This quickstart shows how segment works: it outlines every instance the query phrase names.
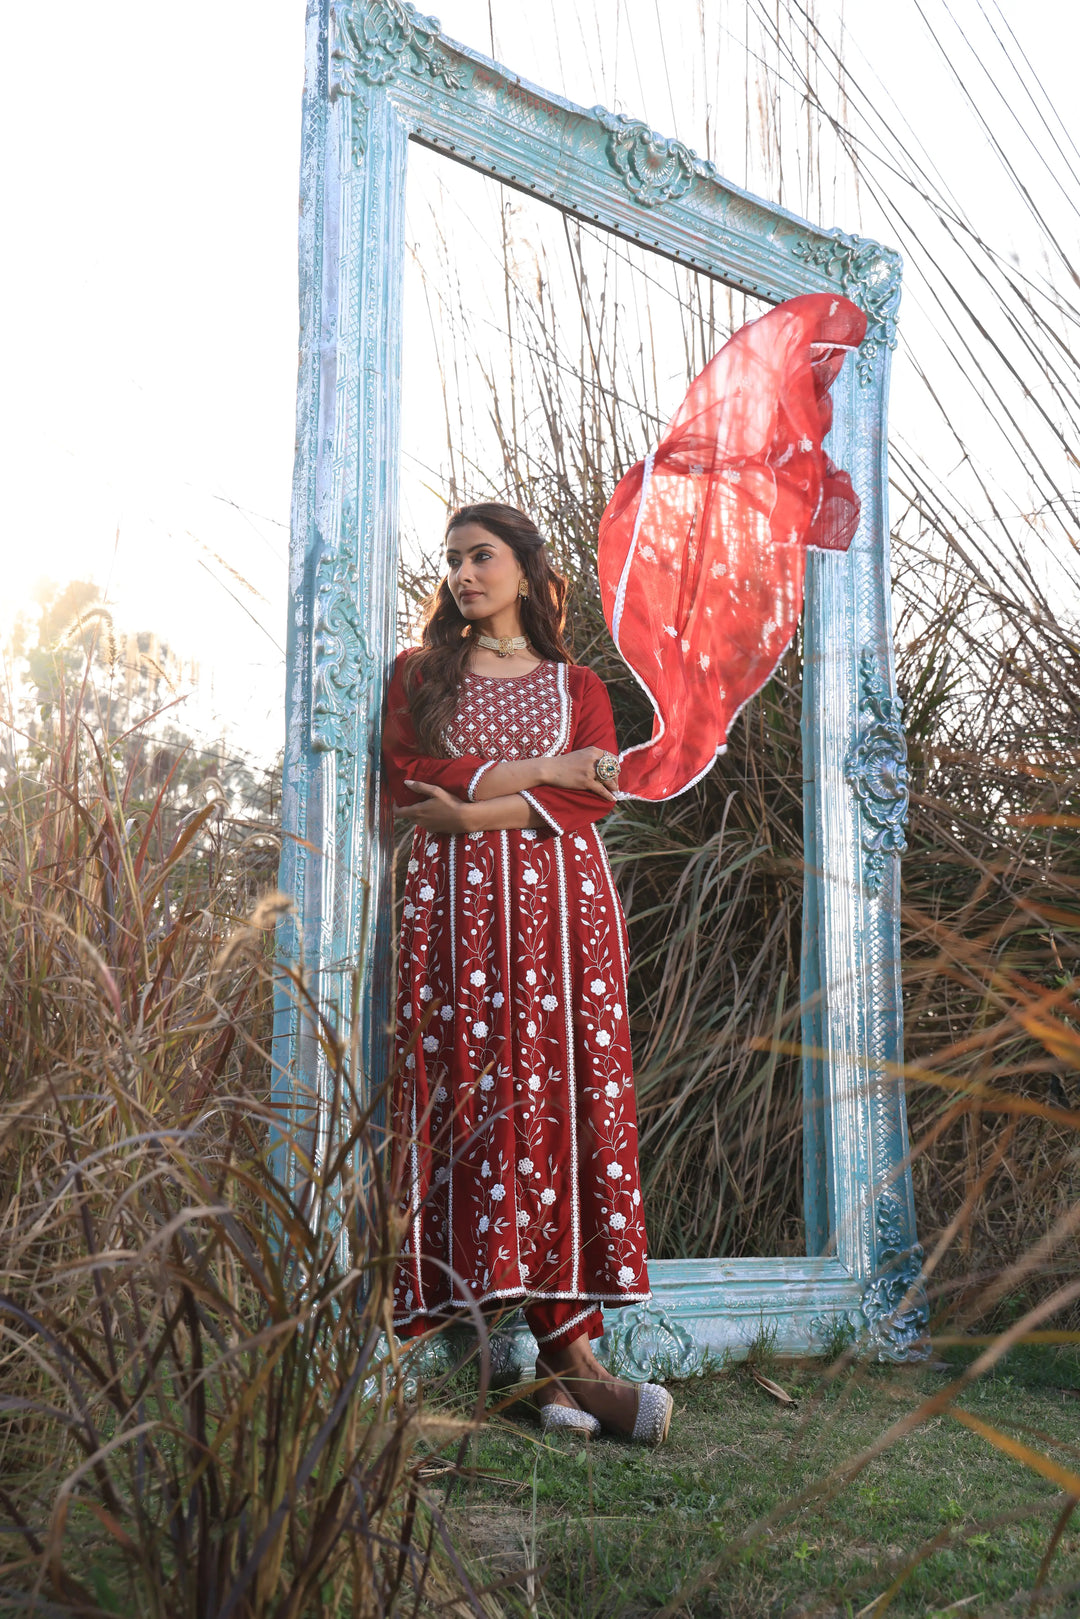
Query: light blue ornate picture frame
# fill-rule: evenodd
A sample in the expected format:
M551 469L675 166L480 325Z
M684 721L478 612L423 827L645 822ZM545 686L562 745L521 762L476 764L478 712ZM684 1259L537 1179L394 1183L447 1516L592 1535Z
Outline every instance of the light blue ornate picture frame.
M844 232L822 230L725 182L711 163L631 117L573 106L440 35L438 23L397 0L309 0L303 130L300 253L301 342L291 555L282 886L296 901L279 943L287 960L303 959L320 1005L343 1024L358 1019L368 1083L379 1087L387 1077L392 979L390 814L380 788L380 713L394 648L405 197L409 142L416 141L571 214L771 303L808 291L841 290L868 314L868 335L835 384L831 457L850 472L862 503L861 527L848 553L811 553L807 564L803 715L805 883L802 962L806 1258L650 1261L654 1301L609 1314L605 1347L632 1368L692 1371L709 1355L739 1354L764 1333L780 1353L813 1353L852 1337L885 1359L902 1360L925 1353L927 1314L921 1286L903 1092L898 857L903 852L907 788L904 733L893 679L885 416L901 271L897 254ZM286 995L278 1008L274 1061L278 1101L317 1096L316 1146L332 1137L329 1090L318 1050Z

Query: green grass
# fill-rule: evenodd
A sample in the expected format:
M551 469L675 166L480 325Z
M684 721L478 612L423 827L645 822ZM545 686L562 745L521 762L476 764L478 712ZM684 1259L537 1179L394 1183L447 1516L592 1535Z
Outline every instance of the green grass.
M922 1554L888 1607L896 1615L1076 1614L1080 1609L1080 1522L1069 1522L1055 1552L1036 1608L1029 1598L1065 1499L1058 1488L946 1415L933 1417L828 1496L783 1511L786 1504L869 1445L902 1415L942 1388L963 1362L955 1353L948 1371L864 1366L831 1379L819 1365L773 1365L770 1373L799 1401L796 1409L780 1407L741 1367L673 1387L676 1407L671 1439L655 1454L605 1436L589 1445L564 1438L546 1445L518 1406L487 1426L474 1444L473 1466L492 1475L454 1487L450 1513L481 1582L511 1581L499 1597L507 1612L565 1619L630 1618L667 1611L690 1619L870 1615L903 1567ZM1072 1469L1080 1458L1080 1358L1073 1352L1020 1349L963 1395L964 1409ZM529 1562L541 1571L529 1596ZM751 1532L772 1514L771 1527Z

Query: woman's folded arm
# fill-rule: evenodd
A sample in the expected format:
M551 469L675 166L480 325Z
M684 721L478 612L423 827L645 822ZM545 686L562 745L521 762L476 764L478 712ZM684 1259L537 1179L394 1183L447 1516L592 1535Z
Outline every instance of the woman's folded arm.
M410 779L441 787L456 797L465 800L470 799L472 786L489 763L479 756L467 755L454 758L437 758L423 753L420 749L405 695L403 676L404 657L399 657L389 687L382 737L382 755L387 784L394 803L404 807L422 802L422 795L415 794L404 784Z

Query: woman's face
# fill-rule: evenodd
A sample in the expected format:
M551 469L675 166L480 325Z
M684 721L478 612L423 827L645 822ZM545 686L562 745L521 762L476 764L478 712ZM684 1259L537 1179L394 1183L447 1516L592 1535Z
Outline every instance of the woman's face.
M525 574L511 547L476 523L468 523L453 528L446 540L447 584L462 615L469 621L492 617L518 601L518 587Z

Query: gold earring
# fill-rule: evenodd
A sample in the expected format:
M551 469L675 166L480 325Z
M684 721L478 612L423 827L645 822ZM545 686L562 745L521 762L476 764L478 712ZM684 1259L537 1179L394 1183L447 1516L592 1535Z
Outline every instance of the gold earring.
M461 630L461 638L466 640L469 636L471 627L469 623L466 623Z
M518 597L522 599L527 598L529 594L529 588L527 579L523 578L519 581L518 592Z

